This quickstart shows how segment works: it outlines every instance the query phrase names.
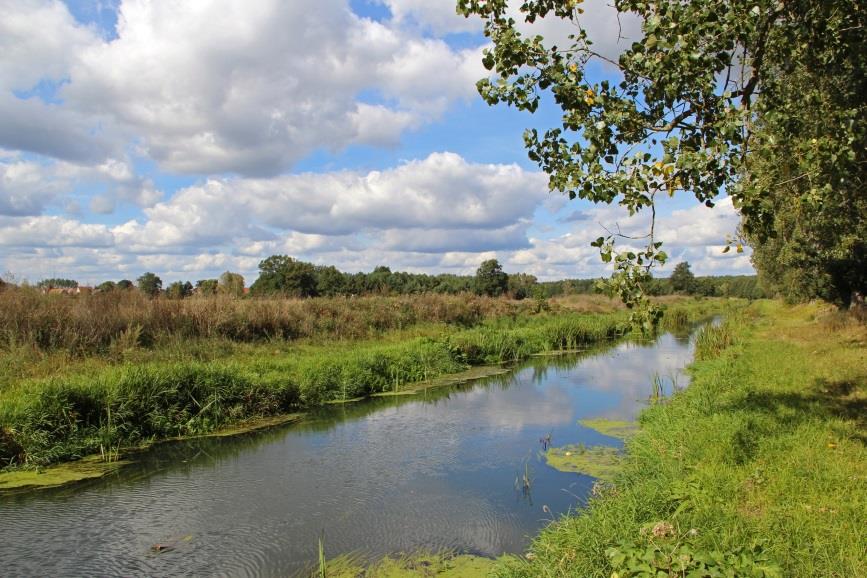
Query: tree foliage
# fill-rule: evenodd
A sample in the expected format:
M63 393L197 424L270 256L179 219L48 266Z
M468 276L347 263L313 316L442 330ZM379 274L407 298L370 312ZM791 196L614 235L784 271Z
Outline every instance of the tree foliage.
M477 270L475 278L475 284L476 292L483 295L494 296L498 296L503 294L507 291L508 285L508 275L504 272L500 263L495 259L490 259L482 262Z
M79 284L76 280L61 278L51 278L40 280L35 286L42 289L60 288L73 289L78 288Z
M187 281L188 282L174 281L166 289L166 296L171 299L183 299L192 295L193 287L191 283Z
M522 273L508 275L508 283L507 281L508 292L513 299L520 300L533 296L534 289L537 285L537 278L533 275Z
M245 282L244 278L241 274L225 271L220 277L218 283L218 290L222 293L236 297L240 297L244 295Z
M691 272L689 263L685 261L676 265L669 279L673 290L682 293L692 293L696 286L696 280L694 274Z
M745 166L742 193L748 203L743 222L743 231L754 248L754 262L763 283L771 291L796 301L818 297L844 305L867 292L867 197L865 193L867 162L867 98L867 20L863 3L833 1L804 3L800 8L812 26L791 33L791 39L774 58L760 99L749 161Z
M204 279L197 281L195 286L198 291L198 294L208 296L217 294L219 286L219 279Z
M315 269L313 265L285 255L274 255L262 261L259 265L260 274L250 290L257 294L281 294L299 297L307 297L315 295L316 289Z
M596 51L582 25L582 0L524 0L519 16L531 23L541 18L569 19L576 28L565 47L546 43L541 36L523 36L505 0L458 0L459 12L482 17L493 47L485 52L483 63L494 75L478 82L479 92L489 104L505 103L534 113L547 91L562 111L561 125L541 132L534 128L524 132L529 155L548 175L550 189L595 202L618 203L633 213L647 209L655 216L655 198L684 191L710 207L723 190L732 196L743 216L746 235L760 245L785 226L775 219L782 212L772 199L786 205L782 176L801 186L806 174L812 175L811 200L830 221L864 222L860 208L841 220L842 199L850 199L863 184L864 76L864 7L856 0L832 0L828 2L761 0L722 2L715 0L614 0L615 9L641 17L643 37L629 45L616 61ZM651 267L668 259L651 226L640 250L616 250L617 234L595 240L604 261L614 264L614 273L604 287L638 310L637 320L648 326L657 314L646 300ZM763 153L771 163L787 153L782 135L798 135L801 110L822 101L834 121L814 143L818 157L796 156L774 176L760 176L753 159ZM615 66L621 76L617 82L593 81L587 70L595 62ZM856 244L850 237L830 242L837 257ZM795 218L804 229L815 226L801 215ZM809 249L826 266L831 265L820 250ZM840 188L840 178L853 178L852 186ZM839 266L852 278L853 268L837 260ZM805 82L790 83L802 74Z
M155 274L151 272L146 272L137 279L137 288L143 293L153 297L159 295L162 289L162 280Z

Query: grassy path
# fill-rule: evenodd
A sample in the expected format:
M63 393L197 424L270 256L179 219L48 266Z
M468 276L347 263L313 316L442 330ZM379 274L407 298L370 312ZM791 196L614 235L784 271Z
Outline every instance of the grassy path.
M589 576L608 577L657 576L867 576L867 396L867 327L819 305L792 307L762 301L717 329L708 329L699 341L691 386L666 403L651 407L641 417L641 430L628 441L629 455L615 485L603 491L587 510L551 526L538 537L525 558L504 558L494 572L500 577Z

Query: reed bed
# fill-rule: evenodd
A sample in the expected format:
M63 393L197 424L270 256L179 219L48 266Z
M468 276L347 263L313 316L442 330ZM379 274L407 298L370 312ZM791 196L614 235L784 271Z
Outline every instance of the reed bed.
M27 346L42 351L62 350L81 356L106 354L115 349L133 346L151 346L170 339L218 338L239 342L257 342L270 340L323 339L364 339L423 323L440 323L471 327L488 318L528 313L533 303L477 296L471 294L452 296L447 295L381 296L302 299L274 298L249 298L237 299L222 295L174 300L162 297L150 298L135 290L81 295L45 295L34 289L15 288L0 292L0 350Z

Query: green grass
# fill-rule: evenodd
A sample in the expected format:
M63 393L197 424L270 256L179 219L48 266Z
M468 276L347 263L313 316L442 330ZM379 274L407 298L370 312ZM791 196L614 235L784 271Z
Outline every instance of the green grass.
M764 301L750 307L739 318L704 332L690 387L674 395L667 403L651 405L641 416L641 430L627 440L628 453L612 488L593 499L585 511L565 517L542 532L524 558L509 558L500 562L494 574L503 577L574 576L578 577L716 575L749 576L838 577L867 576L867 401L867 328L816 305L791 308Z
M86 372L58 371L49 377L18 381L0 394L0 464L35 466L70 460L99 452L117 459L119 449L169 438L204 434L253 418L289 413L334 401L345 401L377 394L400 392L414 383L428 381L478 365L517 361L543 351L586 347L622 334L627 330L624 313L601 315L568 314L504 317L488 321L473 329L446 328L436 335L369 341L310 344L286 348L278 343L245 348L242 354L202 361L171 358L91 367Z

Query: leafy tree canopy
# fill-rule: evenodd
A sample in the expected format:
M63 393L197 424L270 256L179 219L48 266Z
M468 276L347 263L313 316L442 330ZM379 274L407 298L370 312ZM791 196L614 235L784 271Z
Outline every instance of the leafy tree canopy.
M696 285L696 280L694 274L691 272L689 263L685 261L676 265L670 277L670 282L673 290L677 292L686 293L692 293Z
M57 278L51 278L47 279L44 279L38 282L36 286L39 288L77 288L79 285L77 281L71 279Z
M529 155L549 176L549 187L575 198L622 205L631 213L649 209L654 217L656 197L686 192L710 207L723 190L732 196L742 215L746 236L759 244L779 233L777 197L787 206L780 176L798 184L798 202L811 203L832 222L863 223L865 214L860 208L844 219L841 201L825 205L825 198L853 200L864 183L864 135L865 7L856 0L805 1L758 0L725 2L714 0L614 0L617 11L639 15L644 36L627 48L616 61L596 51L582 25L582 0L525 0L520 6L520 17L531 23L542 17L571 20L576 29L565 46L555 46L539 36L522 36L505 0L458 0L458 11L485 19L485 33L494 43L482 62L494 75L478 83L479 92L489 104L505 103L533 113L547 91L562 111L561 126L524 132ZM659 316L646 299L651 267L667 260L651 224L641 250L616 251L614 234L596 239L603 261L614 263L615 271L604 287L637 311L633 318L649 328ZM799 115L822 102L833 121L807 146L800 132ZM772 159L791 157L774 174L761 176L752 162L761 153ZM594 82L587 72L593 62L616 67L620 80ZM837 256L858 242L848 239L835 242ZM864 279L851 274L856 263L843 263L856 285ZM806 229L813 226L802 217L797 218ZM784 143L787 136L796 137L793 145Z
M241 274L227 271L220 276L218 285L221 292L234 296L239 297L244 295L245 280Z
M172 299L183 299L192 295L193 285L189 282L183 282L177 281L170 283L166 290L166 296Z
M203 280L198 280L196 283L196 287L201 295L214 295L218 292L219 282L217 279L205 279Z
M514 299L521 300L529 297L533 295L533 290L537 283L537 278L529 274L520 273L508 275L508 288L508 292Z
M307 297L315 295L316 289L315 269L312 264L300 261L285 255L274 255L262 261L259 265L260 275L250 290L257 294L282 294L300 297Z
M137 285L139 290L143 293L152 296L158 296L162 289L162 280L155 274L151 272L146 272L137 279Z
M482 262L476 273L475 282L476 292L483 295L494 296L499 296L506 292L508 285L508 275L504 272L500 263L495 259L491 259Z

